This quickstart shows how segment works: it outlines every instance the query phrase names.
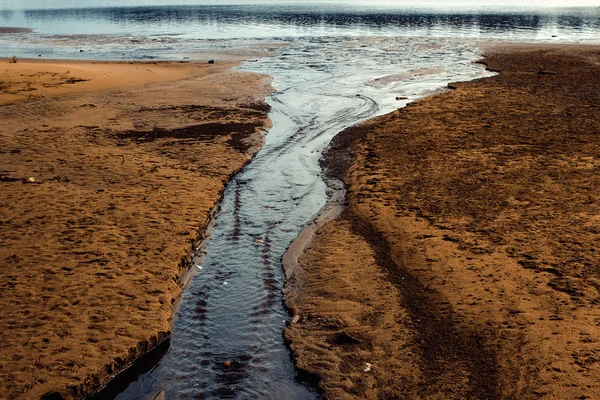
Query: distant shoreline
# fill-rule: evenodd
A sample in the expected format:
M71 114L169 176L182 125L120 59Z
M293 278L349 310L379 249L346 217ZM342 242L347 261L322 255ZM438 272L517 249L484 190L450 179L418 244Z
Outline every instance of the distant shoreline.
M0 34L17 33L29 33L34 31L35 30L30 28L16 27L0 27Z

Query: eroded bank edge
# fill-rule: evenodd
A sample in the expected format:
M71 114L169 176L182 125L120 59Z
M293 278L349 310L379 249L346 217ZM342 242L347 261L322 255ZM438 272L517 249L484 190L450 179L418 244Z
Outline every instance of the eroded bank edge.
M328 198L326 203L311 221L305 227L287 249L282 258L286 281L284 291L284 304L291 316L290 325L297 323L301 318L301 312L295 304L304 283L306 273L299 264L299 259L309 247L323 227L339 218L348 205L346 197L347 189L344 180L352 160L352 145L364 138L375 125L399 110L395 110L389 113L362 121L337 133L323 152L320 162L323 171L322 177L326 184ZM290 339L284 334L286 345L291 353L299 379L309 381L315 385L320 394L324 394L319 384L321 377L300 367L297 361L298 356L292 349ZM481 53L481 58L472 62L476 65L481 65L488 72L497 74L501 71L490 69L485 60L485 54ZM442 91L456 89L455 82L450 82ZM430 96L415 100L420 102ZM490 77L482 77L474 80L485 79ZM430 95L438 95L441 93L437 92ZM409 106L408 102L404 107Z
M197 230L196 237L190 241L190 247L180 259L179 264L179 271L175 279L180 289L179 293L172 299L171 310L171 316L169 320L170 329L166 331L160 331L149 338L140 342L135 346L130 348L126 357L117 357L113 363L105 365L100 371L85 378L82 383L46 393L40 399L45 400L64 400L62 393L70 397L91 400L113 398L130 384L157 364L168 350L170 339L178 310L185 291L198 271L196 266L201 265L205 260L205 249L211 238L217 219L217 215L226 190L229 183L249 164L264 145L267 134L273 124L267 114L263 126L255 131L257 143L253 144L246 153L247 159L241 167L231 172L222 182L223 188L218 192L218 197L208 212L208 223ZM262 100L267 108L270 112L270 106Z

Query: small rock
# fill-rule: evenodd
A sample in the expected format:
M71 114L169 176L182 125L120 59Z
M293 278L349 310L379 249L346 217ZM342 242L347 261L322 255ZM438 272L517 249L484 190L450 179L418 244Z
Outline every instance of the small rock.
M369 372L371 370L371 366L373 366L369 363L365 363L366 367L364 368L364 372Z
M210 60L209 59L208 64L213 64L216 62L214 60Z
M230 361L225 361L223 364L224 366L229 368L230 366L231 368L232 362Z
M295 324L299 322L300 321L300 317L297 313L296 315L294 315L291 321L291 324Z
M35 183L36 181L37 180L33 177L29 177L26 179L26 183Z
M396 100L407 100L410 98L406 97L396 97Z

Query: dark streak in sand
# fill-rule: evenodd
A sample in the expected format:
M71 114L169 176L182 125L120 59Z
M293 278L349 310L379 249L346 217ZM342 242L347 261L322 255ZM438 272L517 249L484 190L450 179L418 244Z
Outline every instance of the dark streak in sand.
M433 395L426 390L436 383L443 375L447 375L454 365L461 364L466 365L470 376L470 385L469 398L497 399L501 397L497 390L498 372L495 350L484 339L487 335L482 333L460 328L460 321L443 296L419 280L404 263L404 255L395 256L386 241L385 237L372 222L353 215L350 209L346 209L340 217L351 221L353 233L361 236L373 250L377 264L387 272L391 282L398 286L401 299L401 304L408 312L418 338L417 342L421 350L421 367L427 382L422 387L422 396ZM322 163L328 176L343 181L352 163L352 145L366 137L370 130L369 126L358 126L346 129L335 137L322 158Z
M223 136L229 136L228 144L239 152L244 153L248 151L252 146L244 141L250 135L263 125L259 123L241 123L229 122L227 123L207 123L172 129L156 128L152 130L131 130L115 135L121 139L131 139L138 143L152 142L156 140L173 138L178 139L189 139L203 141L212 141Z

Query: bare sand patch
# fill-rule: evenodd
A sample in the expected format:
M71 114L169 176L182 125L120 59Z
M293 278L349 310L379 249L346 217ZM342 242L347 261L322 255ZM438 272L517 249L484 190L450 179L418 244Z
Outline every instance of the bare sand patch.
M0 104L14 103L26 100L35 100L69 94L97 92L117 89L124 90L148 84L181 80L202 74L205 67L199 64L186 62L174 63L168 63L114 62L110 63L77 61L58 61L18 60L14 64L5 59L0 65Z

